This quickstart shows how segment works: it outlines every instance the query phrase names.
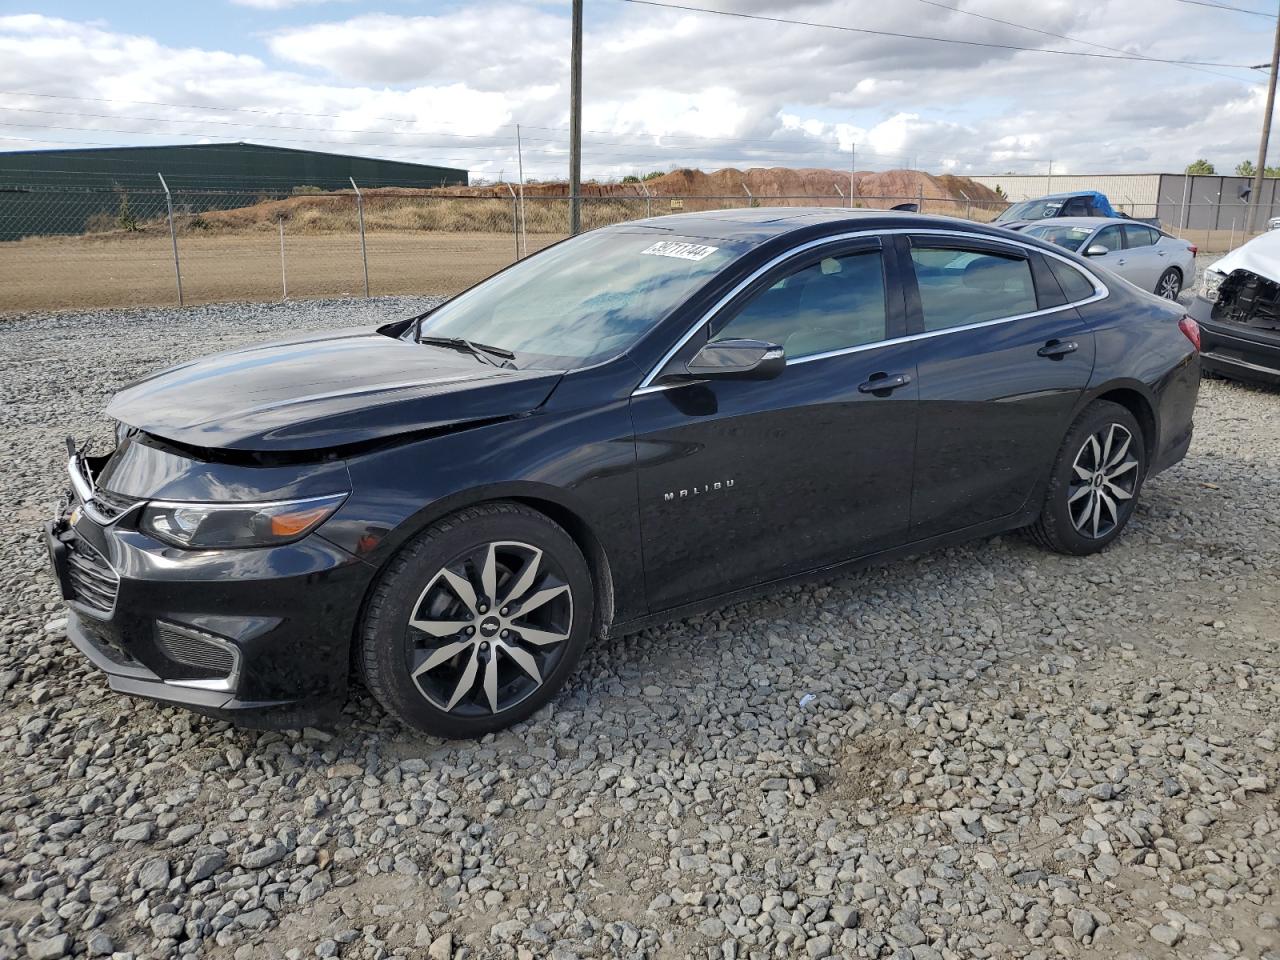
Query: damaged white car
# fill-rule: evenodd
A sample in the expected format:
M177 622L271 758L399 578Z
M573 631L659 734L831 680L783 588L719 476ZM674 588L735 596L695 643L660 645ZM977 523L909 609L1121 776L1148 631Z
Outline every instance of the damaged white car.
M1201 326L1201 367L1204 372L1233 379L1250 380L1280 386L1280 231L1263 234L1231 252L1203 271L1199 288L1190 308L1190 314Z

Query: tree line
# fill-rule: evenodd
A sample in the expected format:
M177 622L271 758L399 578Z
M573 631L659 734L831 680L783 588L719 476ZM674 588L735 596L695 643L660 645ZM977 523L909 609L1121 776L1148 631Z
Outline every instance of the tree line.
M1188 175L1205 176L1216 175L1215 165L1202 157L1187 165L1184 172ZM1256 173L1256 166L1251 160L1244 160L1237 164L1234 171L1236 176L1249 177L1254 177ZM1264 170L1264 178L1280 178L1280 166L1266 166Z

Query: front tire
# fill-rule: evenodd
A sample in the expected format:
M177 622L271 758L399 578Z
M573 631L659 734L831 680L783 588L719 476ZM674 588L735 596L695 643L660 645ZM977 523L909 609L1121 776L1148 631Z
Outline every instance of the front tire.
M1029 529L1034 540L1050 550L1069 555L1086 555L1099 552L1119 536L1133 514L1147 467L1144 435L1138 421L1128 409L1110 401L1095 401L1084 409L1068 431L1052 467L1039 520Z
M1183 279L1180 270L1171 266L1161 274L1154 292L1160 297L1176 302L1182 290Z
M515 503L500 502L468 508L435 523L408 544L384 571L367 606L361 634L359 661L367 687L387 711L412 728L443 738L475 738L528 718L556 693L576 665L591 631L594 592L589 567L575 542L558 524L536 511Z

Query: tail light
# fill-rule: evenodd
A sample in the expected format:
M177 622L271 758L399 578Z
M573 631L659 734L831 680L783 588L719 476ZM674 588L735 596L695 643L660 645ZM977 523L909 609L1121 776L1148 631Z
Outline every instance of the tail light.
M1199 324L1188 315L1184 315L1178 323L1178 327L1191 343L1198 353L1201 349L1201 330Z
M1188 244L1189 250L1192 254L1194 256L1198 255L1198 246L1192 244Z

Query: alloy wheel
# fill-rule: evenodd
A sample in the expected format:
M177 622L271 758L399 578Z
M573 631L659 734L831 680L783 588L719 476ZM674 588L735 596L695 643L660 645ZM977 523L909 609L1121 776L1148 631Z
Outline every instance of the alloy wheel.
M499 540L481 545L451 560L430 579L413 607L408 624L410 641L408 652L410 676L424 697L438 709L461 716L481 716L499 713L514 707L537 690L558 664L573 623L573 596L564 571L552 557L532 544Z
M1123 425L1112 422L1088 437L1078 452L1073 463L1073 472L1068 491L1067 507L1073 526L1081 535L1095 539L1105 538L1119 525L1122 504L1133 499L1139 478L1139 461L1134 451L1133 435Z
M1163 298L1176 301L1181 291L1181 283L1179 277L1174 271L1170 270L1165 273L1160 279L1157 290L1157 294Z

